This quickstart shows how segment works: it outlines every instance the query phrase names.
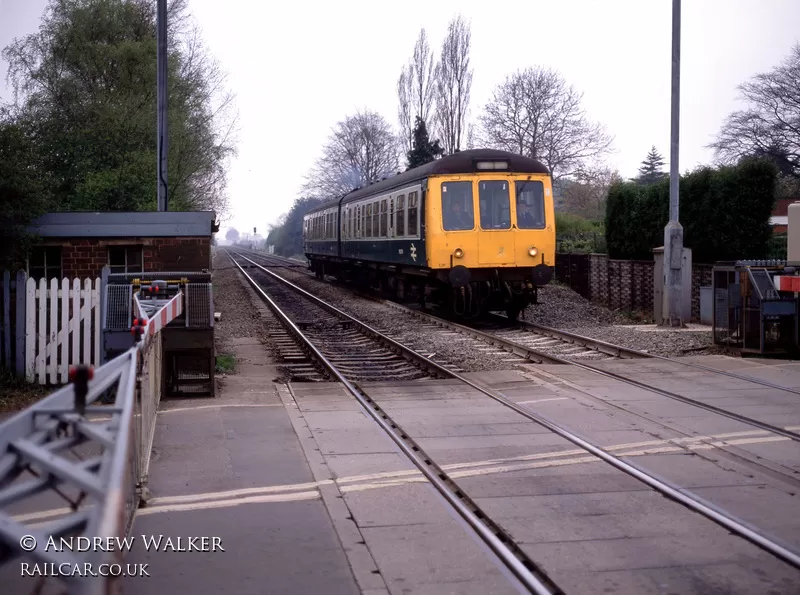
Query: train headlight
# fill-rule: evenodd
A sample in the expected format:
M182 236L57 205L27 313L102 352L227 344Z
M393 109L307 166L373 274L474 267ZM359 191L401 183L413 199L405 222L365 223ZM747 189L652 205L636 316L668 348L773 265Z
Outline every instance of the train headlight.
M454 256L457 258L462 258L464 254L462 249L461 248L457 248L454 252Z
M538 253L538 251L536 247L531 247L530 249L529 247L528 253L531 257L535 257Z

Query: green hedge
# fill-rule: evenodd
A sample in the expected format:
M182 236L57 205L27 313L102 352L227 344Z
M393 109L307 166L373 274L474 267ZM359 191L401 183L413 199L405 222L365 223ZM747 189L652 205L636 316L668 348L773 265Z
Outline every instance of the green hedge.
M557 252L568 253L581 253L598 252L602 253L606 251L605 242L605 234L603 222L586 219L572 214L556 212L556 245Z
M766 258L770 250L772 231L769 221L775 202L778 178L777 168L768 161L761 159L746 159L736 165L716 169L702 168L682 177L680 181L680 208L679 219L684 229L684 245L692 250L693 262L711 263L721 260L750 259ZM646 186L631 182L617 183L611 187L607 202L605 224L607 246L610 257L620 259L652 259L652 249L663 244L664 230L669 214L669 180Z

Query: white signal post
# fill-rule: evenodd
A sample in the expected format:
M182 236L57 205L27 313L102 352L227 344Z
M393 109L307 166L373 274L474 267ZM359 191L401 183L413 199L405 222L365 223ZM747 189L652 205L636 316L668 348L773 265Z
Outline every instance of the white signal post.
M669 210L670 218L664 230L664 306L660 325L684 327L682 307L683 245L683 229L679 221L679 120L680 98L680 24L681 0L673 0L672 23L671 122L670 181L670 197Z

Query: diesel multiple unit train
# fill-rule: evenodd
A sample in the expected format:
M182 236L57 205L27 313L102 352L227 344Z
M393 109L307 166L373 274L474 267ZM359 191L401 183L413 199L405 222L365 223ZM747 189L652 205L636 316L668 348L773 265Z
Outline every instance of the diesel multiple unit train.
M355 190L342 197L317 206L305 215L303 225L304 251L312 269L320 280L327 274L341 281L378 288L399 298L417 297L424 304L428 299L459 317L475 317L490 311L504 311L515 320L523 308L537 300L537 289L551 281L555 259L555 221L551 179L547 168L539 161L504 151L479 149L462 151Z

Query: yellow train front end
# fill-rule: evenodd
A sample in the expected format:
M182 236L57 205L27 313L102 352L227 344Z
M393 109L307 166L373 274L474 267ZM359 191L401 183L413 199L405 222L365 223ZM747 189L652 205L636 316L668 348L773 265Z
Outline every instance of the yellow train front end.
M446 280L450 294L445 300L455 314L463 316L476 315L492 310L504 310L513 320L529 303L536 303L538 288L550 282L555 267L555 219L551 180L549 174L538 172L508 171L508 162L477 162L474 172L449 175L437 175L428 177L425 208L427 264L442 281Z

